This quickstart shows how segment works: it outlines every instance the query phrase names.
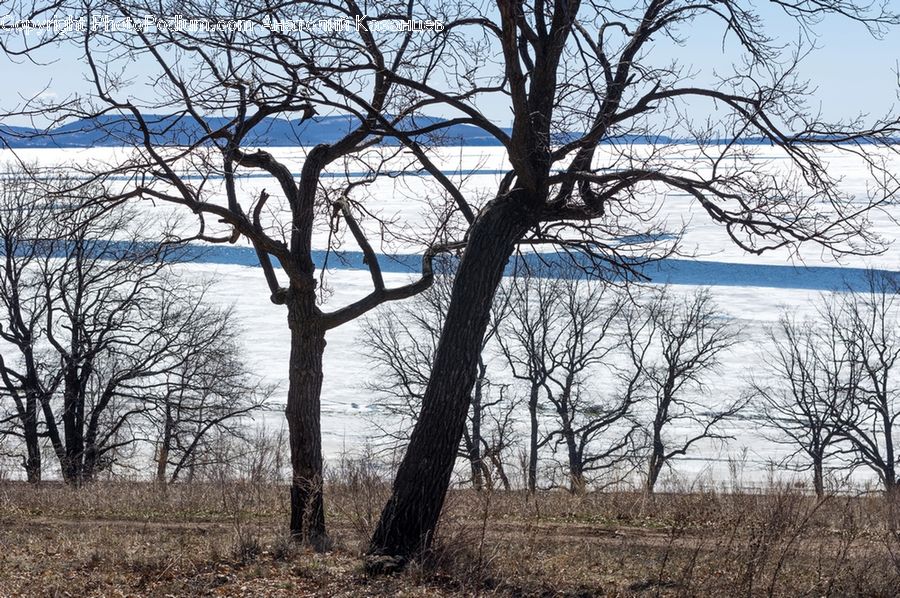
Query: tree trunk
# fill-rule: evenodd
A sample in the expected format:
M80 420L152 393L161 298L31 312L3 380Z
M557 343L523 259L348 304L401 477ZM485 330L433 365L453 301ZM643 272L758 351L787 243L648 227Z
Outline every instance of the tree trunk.
M46 428L46 433L49 438L58 462L60 463L64 481L68 481L65 476L67 471L65 466L66 460L65 446L61 437L49 399L45 397L41 399L41 407Z
M481 450L482 440L481 430L482 426L482 409L483 387L485 380L485 372L486 368L481 357L479 357L478 374L472 399L471 411L472 415L471 428L471 446L469 454L472 466L473 484L477 491L481 491L484 487L484 467L482 461L482 454Z
M384 509L370 544L368 566L371 572L385 572L404 566L410 557L429 546L438 522L468 412L472 389L476 379L478 362L494 296L515 245L528 228L530 219L520 192L513 192L493 200L483 211L471 228L469 240L454 282L451 298L419 416L410 438L408 449L398 469L390 498Z
M166 473L169 460L172 432L172 423L171 406L167 400L164 408L165 412L164 425L158 453L156 476L157 483L163 487L166 483Z
M647 481L646 490L648 494L653 494L655 490L655 486L662 468L662 461L657 459L655 455L651 457Z
M895 460L893 436L892 432L894 423L890 415L890 411L887 407L888 401L884 398L881 403L884 407L882 410L882 423L884 434L885 471L885 491L893 496L896 496L897 484L896 467Z
M649 494L653 494L660 474L665 462L664 447L661 438L659 429L655 429L651 455L649 465L646 489Z
M484 480L482 474L477 450L473 444L471 435L467 429L464 429L463 442L465 448L464 455L469 463L473 489L480 492L483 488Z
M493 453L490 458L500 480L504 490L509 491L511 490L511 483L505 471L504 465L499 455L495 453Z
M36 484L41 481L42 470L40 446L40 439L38 433L38 401L33 392L28 392L26 399L26 409L25 418L23 422L23 432L26 448L26 454L24 465L27 482Z
M563 431L564 438L566 443L568 456L570 477L570 492L573 494L583 494L585 491L585 483L582 462L577 447L575 436L570 424L567 422Z
M585 490L585 484L582 459L578 447L573 426L573 417L570 413L572 409L572 395L574 384L574 372L570 371L567 375L564 387L560 399L561 403L557 411L562 425L562 433L566 444L570 477L570 493L575 494L583 494Z
M83 430L80 425L78 414L78 399L76 387L77 383L77 375L70 365L66 371L64 385L63 408L63 429L65 437L64 448L64 459L61 464L63 478L66 483L80 485L81 461L83 451Z
M536 484L538 453L538 418L537 414L539 389L536 385L532 384L530 392L528 407L530 420L530 436L527 479L528 491L533 494L536 490Z
M290 293L287 301L289 326L291 330L291 345L289 369L289 384L286 414L288 424L292 466L290 531L293 538L309 544L316 550L324 550L328 548L323 499L323 470L320 423L320 399L322 384L322 359L325 346L324 331L320 324L313 291L298 297Z
M824 484L824 474L823 469L824 455L818 454L813 457L813 478L814 490L817 497L820 500L824 499L825 495Z

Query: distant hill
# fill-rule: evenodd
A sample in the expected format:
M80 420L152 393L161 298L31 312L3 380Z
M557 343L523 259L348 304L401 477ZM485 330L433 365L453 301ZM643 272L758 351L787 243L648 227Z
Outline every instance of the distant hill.
M15 148L58 148L111 147L136 144L143 140L136 120L130 116L101 116L89 119L78 120L47 130L0 124L0 138L5 146ZM270 147L307 146L337 141L351 130L356 121L348 116L315 116L304 121L278 118L267 118L247 137L245 145ZM192 118L164 115L152 115L144 117L155 145L186 145L194 142L205 134L203 127ZM497 141L478 127L456 124L441 130L438 143L445 145L483 146L500 145ZM406 124L406 128L421 127L444 120L431 117L418 117ZM204 120L209 128L214 130L227 123L228 119L217 117L209 117Z
M78 120L47 130L0 124L0 147L23 148L78 148L127 146L142 142L140 130L133 116L105 115L87 119ZM309 146L337 141L355 125L356 120L349 116L315 116L307 120L275 118L266 118L245 141L246 146L269 147ZM157 145L187 145L202 137L205 132L202 126L192 118L169 115L147 115L145 120L152 133L152 142ZM439 138L432 138L429 142L449 146L500 146L496 139L478 127L466 124L455 124L441 130ZM691 139L680 139L663 136L622 135L603 142L629 144L663 144L696 143ZM403 128L412 129L446 121L438 117L417 116L406 121ZM573 132L554 135L553 144L562 144L577 138L581 134ZM227 119L220 117L207 117L204 122L213 131L227 123ZM770 145L769 140L749 137L738 141L742 145ZM707 144L732 143L732 140L707 140ZM397 144L396 140L387 140L388 144Z

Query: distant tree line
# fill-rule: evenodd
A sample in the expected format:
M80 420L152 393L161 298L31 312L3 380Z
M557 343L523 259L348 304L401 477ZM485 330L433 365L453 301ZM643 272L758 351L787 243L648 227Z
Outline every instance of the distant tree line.
M180 243L148 240L146 232L152 224L129 204L104 202L104 191L96 185L81 186L61 175L39 180L13 167L0 178L0 340L0 436L5 453L18 459L29 482L39 482L50 467L66 482L78 486L117 466L134 465L135 457L154 457L156 479L163 483L181 480L209 459L211 442L224 437L239 439L247 433L247 419L260 408L269 391L240 358L239 328L230 310L210 305L205 297L209 285L179 275L174 266L184 257ZM53 455L53 466L46 465L45 454Z
M763 424L775 432L773 438L792 449L784 465L812 471L815 493L821 497L825 495L825 472L830 467L847 472L862 466L875 474L888 494L894 494L898 487L898 420L900 416L900 275L869 271L865 290L849 290L822 298L818 304L816 317L799 320L792 313L785 313L771 332L766 368L752 385Z
M654 493L662 473L679 458L734 440L734 419L739 418L746 434L756 432L789 450L774 462L787 470L812 471L811 487L820 498L826 495L826 472L849 474L861 465L872 470L890 493L897 487L896 421L900 412L900 280L884 272L868 271L866 291L848 290L823 296L814 318L799 321L787 311L766 332L766 343L743 353L761 358L762 367L723 372L722 358L749 338L715 303L707 289L679 293L675 288L619 283L587 278L581 270L536 268L504 281L498 290L484 342L458 458L465 459L473 488L511 487L510 477L520 470L527 491L556 486L561 479L573 494L639 478L647 492ZM430 290L403 304L388 307L366 321L361 338L375 367L371 387L382 410L402 417L400 429L391 418L382 436L403 446L416 419L447 304L450 275L442 274ZM729 383L727 392L716 382L723 377Z

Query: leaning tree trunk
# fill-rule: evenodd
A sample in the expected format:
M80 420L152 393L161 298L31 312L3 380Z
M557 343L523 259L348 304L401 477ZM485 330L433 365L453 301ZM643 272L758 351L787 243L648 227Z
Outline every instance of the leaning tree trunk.
M372 572L385 572L403 566L412 555L429 546L439 519L468 412L471 393L477 374L478 361L494 295L516 243L527 230L530 216L517 192L492 200L472 226L468 243L454 282L451 298L419 416L410 438L408 449L398 469L390 498L382 513L370 545L368 565Z
M287 301L289 326L291 331L288 398L285 412L288 424L292 466L290 531L293 538L309 544L317 550L327 549L328 540L326 532L323 496L323 465L320 428L320 399L322 384L322 361L325 344L324 331L320 323L313 293L308 296L289 296Z

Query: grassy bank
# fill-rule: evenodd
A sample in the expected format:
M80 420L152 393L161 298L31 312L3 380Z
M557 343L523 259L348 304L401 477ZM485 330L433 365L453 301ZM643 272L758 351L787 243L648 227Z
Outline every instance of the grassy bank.
M373 579L363 575L361 554L387 489L373 480L354 479L328 487L329 516L335 549L319 555L295 547L282 534L287 515L284 488L274 485L229 483L177 485L166 489L143 483L101 483L78 490L51 483L36 488L17 482L0 483L0 595L5 596L422 596L493 595L510 596L679 595L760 596L893 595L900 583L900 535L890 531L891 509L882 497L834 497L822 502L793 491L774 489L764 494L704 493L661 494L652 497L630 492L592 493L580 498L561 492L544 492L532 498L522 493L456 491L451 494L433 552L399 576Z

